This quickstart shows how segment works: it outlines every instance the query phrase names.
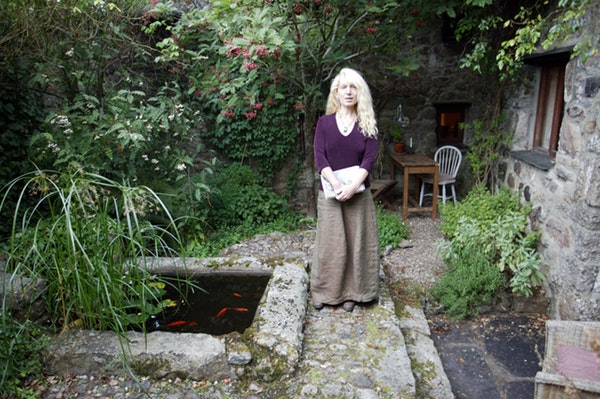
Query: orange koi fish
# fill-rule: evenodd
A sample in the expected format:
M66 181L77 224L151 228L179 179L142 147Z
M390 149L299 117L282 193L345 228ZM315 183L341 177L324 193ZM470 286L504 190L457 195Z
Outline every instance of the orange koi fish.
M232 310L240 312L248 312L248 309L246 308L229 308Z
M219 318L229 309L226 307L224 308L223 308L219 311L215 317L215 318Z
M181 321L176 321L169 323L165 325L166 328L177 327L182 326L186 324L186 321L180 320Z
M234 291L232 295L236 297L240 298L243 296L239 293L235 292Z

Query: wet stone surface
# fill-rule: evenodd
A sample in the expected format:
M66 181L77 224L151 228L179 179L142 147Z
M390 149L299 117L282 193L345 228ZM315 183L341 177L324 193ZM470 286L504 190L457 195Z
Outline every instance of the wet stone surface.
M443 316L433 316L429 318L433 334L433 338L443 363L454 393L457 399L481 398L492 399L499 398L530 399L534 396L535 386L534 382L535 374L541 370L541 363L543 358L545 337L545 316L537 314L515 314L505 313L484 316L467 320L452 321Z

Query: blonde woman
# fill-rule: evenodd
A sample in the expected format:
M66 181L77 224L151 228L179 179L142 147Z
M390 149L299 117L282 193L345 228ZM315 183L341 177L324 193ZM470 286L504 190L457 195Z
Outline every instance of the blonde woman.
M325 181L325 185L332 189L332 198L325 198L323 181L319 186L318 207L318 223L313 264L311 268L311 290L312 302L315 309L342 304L344 310L351 312L357 303L366 303L377 299L379 268L379 250L376 212L370 189L369 177L375 158L378 144L377 137L378 132L369 87L358 71L344 67L333 80L327 102L326 114L319 119L315 132L314 145L315 162L318 171ZM351 179L341 182L338 171L355 166Z

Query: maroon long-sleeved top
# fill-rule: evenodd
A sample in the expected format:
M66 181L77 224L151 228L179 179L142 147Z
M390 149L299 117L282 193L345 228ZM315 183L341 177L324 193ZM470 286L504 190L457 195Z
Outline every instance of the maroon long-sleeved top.
M323 168L330 166L333 171L356 165L366 170L370 173L376 156L378 142L376 138L369 138L362 134L358 123L355 123L353 129L348 136L342 135L337 126L335 114L332 114L323 116L318 120L314 140L314 158L319 174ZM370 186L369 177L364 182L366 189ZM318 188L323 189L320 182Z

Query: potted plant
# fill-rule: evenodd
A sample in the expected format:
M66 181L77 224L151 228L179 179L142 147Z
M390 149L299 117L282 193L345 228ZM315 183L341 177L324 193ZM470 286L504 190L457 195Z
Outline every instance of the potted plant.
M405 152L406 145L403 139L404 134L401 128L398 123L393 123L390 129L390 136L393 143L394 151L397 153L401 154Z

